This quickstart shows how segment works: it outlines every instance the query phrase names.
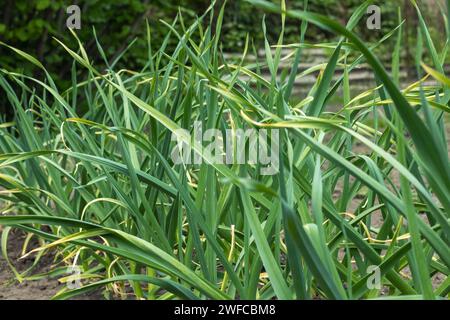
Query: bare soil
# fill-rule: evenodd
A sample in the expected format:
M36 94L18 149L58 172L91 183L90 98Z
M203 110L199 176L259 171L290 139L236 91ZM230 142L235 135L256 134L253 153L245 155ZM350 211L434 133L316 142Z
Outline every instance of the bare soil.
M5 260L0 253L0 300L47 300L52 298L59 290L63 289L64 285L60 283L56 278L46 277L40 280L26 281L19 283ZM22 249L26 235L19 230L11 230L8 243L8 258L13 262L16 269L20 272L27 270L33 263L35 259L35 255L31 255L21 259L22 255ZM52 268L54 264L54 252L48 254L44 254L41 258L38 263L32 271L31 274L35 275L49 272ZM95 300L104 299L100 291L78 296L76 300ZM30 244L30 248L35 248L39 245L34 237Z

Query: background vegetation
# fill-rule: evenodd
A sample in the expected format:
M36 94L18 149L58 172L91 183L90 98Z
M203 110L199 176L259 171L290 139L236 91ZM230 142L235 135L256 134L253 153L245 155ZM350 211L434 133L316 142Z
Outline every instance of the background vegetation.
M102 43L108 56L117 57L135 39L139 39L119 64L132 69L144 63L147 57L145 40L145 21L148 20L152 30L152 40L155 45L160 45L168 31L167 27L159 23L160 19L171 21L181 9L186 25L190 25L211 3L207 0L171 0L167 1L155 0L121 0L109 1L89 0L73 1L53 0L3 0L3 9L0 13L0 40L29 53L46 62L52 75L59 80L68 80L70 76L71 62L52 38L55 37L69 44L74 44L65 24L68 16L65 11L69 4L78 4L82 12L82 29L78 32L80 38L85 44L87 52L94 61L101 62L92 33L94 28ZM267 13L253 7L244 0L228 1L228 9L224 14L222 49L226 51L235 52L241 49L248 33L258 46L262 43L263 37L261 31L262 18L266 13L267 33L268 38L272 43L278 38L281 23L279 15ZM374 41L394 27L397 22L397 7L405 7L404 15L407 19L404 35L408 42L413 42L416 36L417 16L408 4L409 0L383 0L376 3L382 8L383 20L381 31L367 30L363 22L362 27L356 29L365 41ZM357 6L361 4L361 0L311 0L309 4L310 11L319 12L345 23ZM422 1L422 9L429 25L431 35L435 39L445 32L442 18L438 13L440 0ZM9 67L26 72L39 72L32 65L22 62L18 63L4 48L0 48L0 60ZM299 42L299 22L288 18L286 25L285 35L287 43ZM306 36L307 40L334 40L334 35L312 25ZM303 8L304 0L292 0L287 2L288 8L297 9ZM387 53L393 46L393 41L384 43ZM169 49L176 45L176 39L170 39L168 45ZM68 83L59 81L60 85Z

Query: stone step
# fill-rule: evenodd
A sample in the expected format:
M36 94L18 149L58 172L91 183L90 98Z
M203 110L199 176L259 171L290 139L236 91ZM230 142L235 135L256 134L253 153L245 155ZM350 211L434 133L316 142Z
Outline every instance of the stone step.
M326 50L322 48L302 48L302 63L305 63L313 65L315 64L327 62L332 52L331 50ZM242 55L238 53L224 53L224 58L228 60L233 60L240 61ZM291 55L292 55L295 49L289 48L290 49L284 48L281 51L281 55L282 59ZM256 56L251 53L246 56L245 61L250 64L256 62ZM265 61L265 50L259 50L257 54L259 63ZM392 58L390 54L379 57L382 62L386 63L390 63ZM401 58L406 58L406 52L402 51L401 54ZM275 49L271 49L272 57L275 53ZM293 55L291 58L283 61L281 63L288 61L293 59Z

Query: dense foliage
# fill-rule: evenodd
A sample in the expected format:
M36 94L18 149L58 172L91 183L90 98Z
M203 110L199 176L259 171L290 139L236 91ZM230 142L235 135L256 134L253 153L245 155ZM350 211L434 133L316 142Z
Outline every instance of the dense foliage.
M80 6L82 14L82 29L78 32L79 36L86 44L86 49L92 60L100 60L92 34L92 28L101 40L107 55L113 58L118 56L135 38L139 39L123 60L123 64L130 68L144 64L147 56L145 40L145 20L147 19L152 29L152 37L155 44L161 44L168 29L159 23L160 18L170 22L181 8L185 22L188 26L209 7L210 1L204 0L181 0L161 1L119 0L111 1L83 0L74 2ZM64 54L62 50L51 37L55 37L69 44L74 44L65 25L68 16L65 11L70 2L61 0L3 0L3 9L0 13L0 40L34 55L40 60L48 63L50 72L58 79L67 80L70 75L71 63ZM255 42L260 44L263 38L261 31L261 23L264 12L253 7L245 1L228 1L223 24L223 49L227 51L238 51L244 44L247 32ZM361 2L357 0L314 0L309 2L310 10L335 17L341 22L345 22ZM396 11L401 1L384 0L379 3L383 11L383 29L379 32L371 32L362 27L359 31L364 33L363 38L374 40L381 34L391 30L396 23ZM0 60L8 66L31 72L33 65L20 63L4 49L0 47ZM277 38L281 21L278 15L269 15L266 19L269 26L267 36L272 41ZM288 19L285 32L287 42L298 42L299 22ZM307 38L316 39L331 38L333 35L313 26ZM304 8L304 0L288 0L288 7L298 9ZM175 39L169 39L168 47L173 48L176 44Z
M42 72L38 78L15 72L2 62L0 73L0 89L14 112L14 121L0 123L0 204L4 211L0 223L4 228L0 243L3 257L8 259L7 245L11 228L18 228L40 240L40 247L29 253L38 260L56 248L58 253L52 270L48 274L32 275L32 268L20 274L8 260L19 281L51 276L68 283L67 266L81 267L82 287L63 287L55 298L64 299L102 287L107 295L153 299L371 299L375 298L442 299L449 295L450 171L446 133L450 96L450 81L444 70L450 35L446 36L442 48L436 47L417 6L411 7L420 15L420 26L415 55L417 78L413 83L399 84L399 57L402 50L402 24L395 27L372 44L364 43L354 30L364 16L368 2L363 3L344 26L325 16L293 9L282 15L279 6L264 0L250 0L255 7L281 16L281 33L275 43L264 37L264 57L258 64L245 62L250 43L243 46L241 61L233 61L220 54L225 8L208 9L202 18L188 26L179 14L163 38L177 45L173 50L153 41L147 32L147 57L136 71L109 66L107 70L90 58L82 41L73 33L74 45L59 42L73 73L69 88L62 91L40 60L14 47L2 45L16 59L26 60ZM195 122L222 131L247 128L279 130L278 149L271 149L279 158L279 170L273 175L262 175L262 163L216 163L203 147L191 139ZM304 72L298 72L303 46L294 46L293 55L285 56L279 45L273 52L269 44L285 44L282 27L286 18L302 22L300 34L310 32L312 24L340 36L335 43L315 41L316 47L327 47L333 52L327 63L315 65ZM364 92L352 93L349 77L365 60L380 83ZM177 164L170 155L175 145L173 135L198 153L204 162ZM293 82L319 70L320 76L298 103L292 103ZM395 41L389 74L374 53L374 48L391 39ZM336 109L329 102L341 91L344 103ZM107 46L97 46L98 53L108 64ZM378 281L370 282L374 266L379 272ZM248 144L232 151L239 154L252 147ZM78 109L80 98L86 102L87 110ZM421 63L425 56L430 57L430 66ZM269 71L269 78L262 77L262 69ZM431 85L424 80L435 78Z

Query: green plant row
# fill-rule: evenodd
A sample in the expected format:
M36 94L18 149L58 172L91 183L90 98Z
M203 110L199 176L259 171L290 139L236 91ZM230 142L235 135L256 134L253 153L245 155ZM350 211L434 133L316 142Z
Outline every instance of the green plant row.
M147 60L140 70L115 69L118 59L110 61L98 38L94 38L107 70L98 70L74 31L76 49L56 40L73 60L71 88L62 92L40 61L28 54L5 43L1 44L42 71L44 80L1 68L0 85L15 113L14 122L0 123L0 197L3 211L0 224L5 226L0 245L6 259L9 228L18 228L41 239L41 247L24 250L38 258L55 250L58 262L49 274L33 275L31 270L17 272L13 261L7 260L20 282L54 275L63 283L73 280L65 271L71 265L81 266L81 288L63 287L54 299L66 299L101 288L106 295L147 299L443 299L449 294L450 174L446 128L449 113L450 81L443 72L449 41L438 52L417 6L411 3L421 19L416 55L418 81L410 84L398 84L402 40L397 40L389 75L372 51L389 39L402 39L403 19L377 43L368 47L353 31L362 20L371 1L364 2L354 12L345 27L330 18L307 11L287 10L284 0L278 5L263 0L248 0L252 6L281 15L281 31L278 41L271 45L265 36L265 59L246 65L246 55L257 50L247 37L240 62L228 62L221 52L221 33L225 8L212 5L194 24L187 26L180 13L172 23L161 22L169 29L161 47L154 49L150 29L147 25ZM192 140L195 122L220 131L246 129L279 130L279 154L279 172L264 176L262 164L222 164L203 153L202 163L175 164L171 156L177 137L201 154L203 146ZM327 63L298 73L304 39L311 24L340 36ZM370 64L379 85L353 96L348 75L362 63ZM292 54L283 57L285 19L297 19L302 26ZM306 96L295 99L292 93L294 81L318 71L317 81ZM343 105L331 106L334 97L342 94ZM290 60L291 67L280 71L280 61ZM88 73L87 79L76 78L80 67ZM166 45L176 39L176 48L168 54ZM434 64L429 66L420 63L428 55ZM271 72L269 80L262 76L264 70ZM333 76L338 70L343 73L336 81ZM87 104L88 110L80 110L79 103ZM379 279L374 279L373 269L378 271Z

